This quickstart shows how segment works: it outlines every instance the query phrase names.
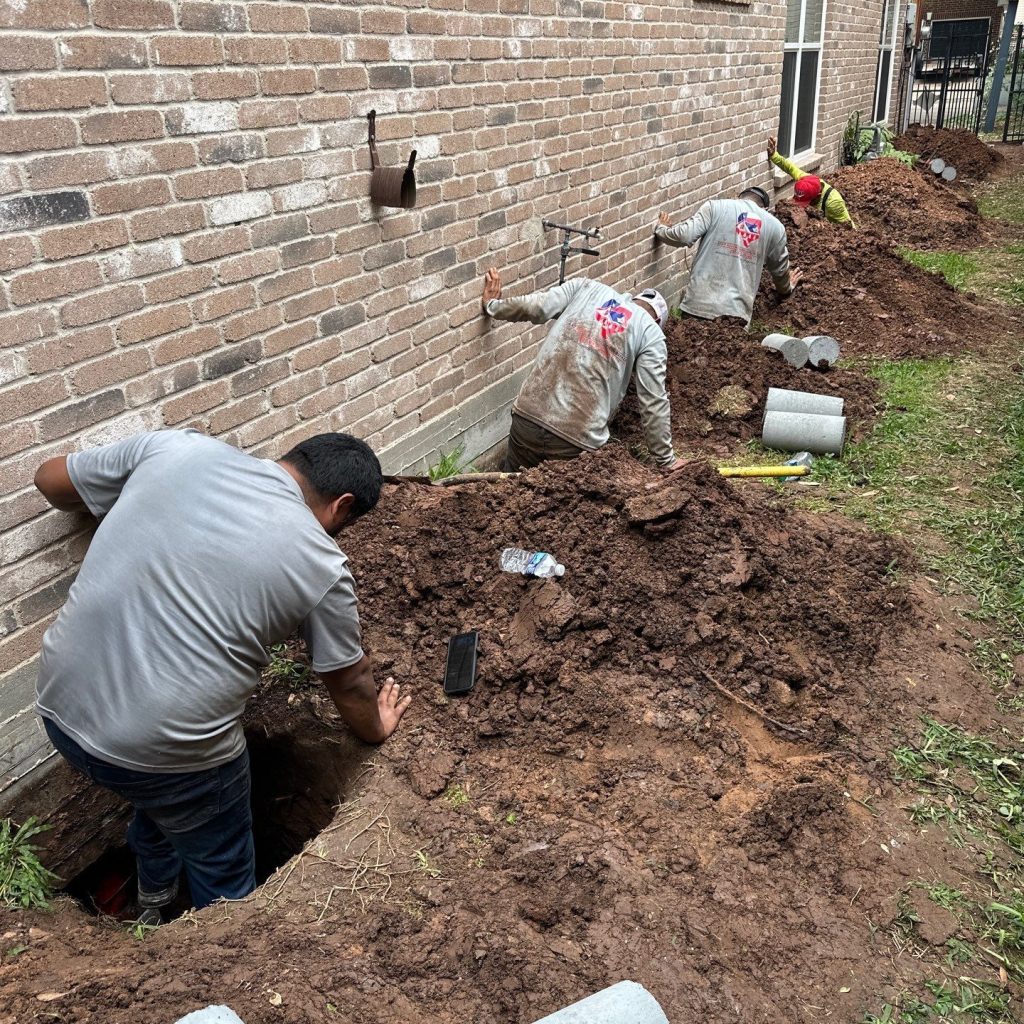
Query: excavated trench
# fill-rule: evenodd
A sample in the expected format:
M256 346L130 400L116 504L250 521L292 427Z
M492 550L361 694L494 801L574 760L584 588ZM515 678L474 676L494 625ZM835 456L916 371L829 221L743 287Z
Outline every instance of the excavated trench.
M254 701L246 716L246 736L252 776L252 804L257 884L261 884L327 826L366 759L366 748L313 713L308 706L289 707L281 695L269 689ZM136 879L134 856L125 841L127 813L107 814L93 828L102 837L95 848L99 851L73 875L63 888L89 914L128 919L133 916ZM183 876L181 897L175 909L181 914L191 906Z

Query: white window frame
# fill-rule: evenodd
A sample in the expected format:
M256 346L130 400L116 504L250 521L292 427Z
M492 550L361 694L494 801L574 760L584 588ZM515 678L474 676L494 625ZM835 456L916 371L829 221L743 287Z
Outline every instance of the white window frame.
M891 114L892 92L895 67L896 45L903 7L903 0L893 0L893 19L892 32L888 44L880 32L879 56L876 74L876 90L872 110L873 114L878 110L881 97L879 91L883 87L880 80L881 60L882 53L887 49L890 53L890 57L888 73L888 80L885 84L885 103L882 116L879 121L887 123Z
M789 140L779 139L780 151L788 153L790 159L795 159L806 154L815 152L820 105L820 91L828 13L828 1L823 0L822 17L820 39L816 42L803 42L808 0L799 0L801 7L798 43L784 43L784 53L797 52L797 60L794 77L794 102L792 123ZM815 87L811 142L809 147L799 152L794 151L799 109L799 90L804 52L818 52L818 63Z

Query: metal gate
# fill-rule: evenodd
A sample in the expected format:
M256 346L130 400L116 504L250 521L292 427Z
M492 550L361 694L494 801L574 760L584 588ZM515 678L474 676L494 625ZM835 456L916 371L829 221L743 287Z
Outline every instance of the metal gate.
M1010 82L1003 136L1003 142L1024 143L1024 25L1016 28L1016 37L1011 47L1009 72Z
M990 24L987 19L972 19L967 21L935 22L933 34L916 53L909 81L901 88L910 90L909 102L906 106L908 124L929 125L938 128L964 128L976 133L980 130L990 53ZM943 25L944 31L936 32Z

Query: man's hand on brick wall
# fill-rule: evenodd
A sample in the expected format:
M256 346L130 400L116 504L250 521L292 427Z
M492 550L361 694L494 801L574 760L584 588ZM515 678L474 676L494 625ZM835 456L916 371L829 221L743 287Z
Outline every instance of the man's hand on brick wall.
M488 302L492 299L500 299L502 295L502 287L500 274L497 268L491 267L485 273L482 297L482 307L485 313Z

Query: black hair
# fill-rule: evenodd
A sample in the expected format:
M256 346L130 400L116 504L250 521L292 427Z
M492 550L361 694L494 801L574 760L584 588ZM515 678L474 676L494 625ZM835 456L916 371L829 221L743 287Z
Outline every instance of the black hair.
M378 502L383 482L381 466L373 450L361 439L342 433L323 433L314 436L293 447L282 459L298 469L309 486L322 500L329 501L349 492L354 496L353 515L359 517L373 509Z
M766 211L770 208L770 198L765 190L758 186L748 186L739 193L740 198L749 195L755 196Z

